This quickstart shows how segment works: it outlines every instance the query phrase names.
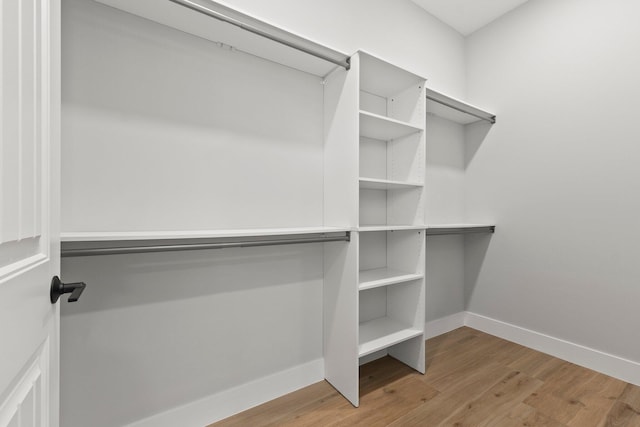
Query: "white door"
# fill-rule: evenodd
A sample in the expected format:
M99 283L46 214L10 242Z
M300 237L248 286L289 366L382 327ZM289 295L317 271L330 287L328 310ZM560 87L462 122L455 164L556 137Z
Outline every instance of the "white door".
M59 273L59 149L60 81L59 77L60 37L60 0L0 0L0 427L58 426L58 354L59 305L50 303L49 289L52 276Z

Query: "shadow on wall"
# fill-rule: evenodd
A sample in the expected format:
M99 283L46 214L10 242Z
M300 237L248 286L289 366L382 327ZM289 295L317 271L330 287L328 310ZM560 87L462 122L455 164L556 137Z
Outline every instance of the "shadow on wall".
M482 233L480 234L470 234L465 237L465 248L464 261L465 267L464 292L465 310L468 310L471 297L476 287L493 234L488 234Z
M465 126L465 169L469 167L481 145L491 129L493 125L485 121L480 121L478 122L472 123Z
M64 281L86 281L87 287L78 303L63 305L63 315L76 314L193 298L202 296L238 292L267 287L322 281L322 270L317 260L322 258L322 247L317 245L296 245L277 248L247 248L126 255L113 255L71 258L63 258L61 266Z

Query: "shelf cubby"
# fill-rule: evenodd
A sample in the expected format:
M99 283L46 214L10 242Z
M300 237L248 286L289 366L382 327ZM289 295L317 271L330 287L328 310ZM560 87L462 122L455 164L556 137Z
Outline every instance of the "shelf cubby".
M360 62L360 73L359 97L360 109L379 116L383 116L396 121L414 125L419 128L423 128L424 112L424 87L425 79L415 74L395 66L366 53L361 52L359 56Z
M424 216L423 199L423 188L419 186L402 185L392 186L374 189L361 186L359 193L359 228L372 226L407 226L409 227L422 225Z
M417 279L422 277L424 270L424 234L423 229L414 229L410 230L401 230L373 231L360 230L359 269L361 273L360 284L373 281L385 280L394 277L408 275Z
M425 153L422 133L410 135L402 138L388 141L382 141L365 137L361 135L359 145L359 174L361 180L385 180L417 186L424 185L425 168L424 164Z
M395 320L388 317L383 317L368 321L360 324L359 357L363 357L368 355L377 351L383 350L399 343L418 336L422 336L423 332L422 329L413 328L409 325Z
M421 132L423 129L404 122L361 110L359 115L360 135L364 137L382 141L388 141L402 138L415 133Z
M391 347L405 341L423 335L424 306L422 302L424 298L422 280L418 280L382 287L373 288L360 291L359 300L360 304L359 321L359 336L358 355L362 357L378 351L387 350Z

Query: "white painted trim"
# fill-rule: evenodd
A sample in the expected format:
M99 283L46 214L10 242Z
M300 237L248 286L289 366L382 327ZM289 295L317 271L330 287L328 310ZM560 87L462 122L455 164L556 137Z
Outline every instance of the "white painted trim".
M32 392L35 396L34 405L32 409L34 418L35 425L41 426L49 426L50 399L49 393L50 391L49 384L50 356L50 341L48 337L44 343L36 353L35 359L30 363L25 366L29 366L26 371L8 394L6 399L0 403L0 426L14 425L11 421L20 420L20 416L19 412L27 396Z
M478 314L467 312L465 318L465 325L469 327L525 346L576 364L608 375L636 385L640 385L640 363L629 360L588 347L514 325Z
M448 316L426 322L425 327L425 339L430 339L454 330L463 326L465 326L466 312L459 312Z
M0 268L0 285L5 283L18 276L36 268L49 261L49 257L43 253L39 253L26 258L4 267Z
M322 380L324 379L324 362L322 358L255 380L187 404L152 416L127 425L126 427L201 427L220 420Z

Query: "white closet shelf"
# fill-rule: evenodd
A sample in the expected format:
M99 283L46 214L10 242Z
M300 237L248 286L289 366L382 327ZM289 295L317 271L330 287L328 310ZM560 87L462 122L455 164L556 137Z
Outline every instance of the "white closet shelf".
M323 77L330 73L338 65L349 69L349 55L335 50L282 28L275 26L241 11L232 8L219 1L204 0L97 0L96 1L167 26L214 42L241 51L299 70Z
M365 51L360 51L361 72L360 75L360 90L373 94L387 98L393 96L414 85L420 84L424 82L424 78L387 62Z
M359 289L360 291L407 282L415 280L421 279L425 276L420 273L411 273L389 268L377 268L379 269L364 270L359 272Z
M409 189L420 188L424 187L423 183L418 182L414 182L398 181L381 179L369 178L362 178L362 176L359 180L359 187L364 189L387 190Z
M482 109L455 98L428 88L426 89L427 103L427 112L443 118L449 120L462 124L469 124L483 120L492 124L496 122L496 116L493 114Z
M421 132L423 129L408 123L365 111L360 110L360 136L383 141L388 141L404 137L416 133Z
M388 317L384 317L361 323L359 335L359 358L375 352L410 339L423 335L423 331Z
M391 231L396 231L415 230L419 231L424 230L427 228L425 225L363 225L358 228L358 232L368 232Z
M460 234L483 233L494 233L496 226L491 224L439 224L435 225L427 225L426 230L426 235L443 235Z
M346 228L324 227L305 228L242 229L234 230L167 231L127 232L69 232L61 234L61 255L65 257L76 256L108 255L121 254L167 252L191 250L262 246L280 245L304 243L337 242L350 242L350 229Z

